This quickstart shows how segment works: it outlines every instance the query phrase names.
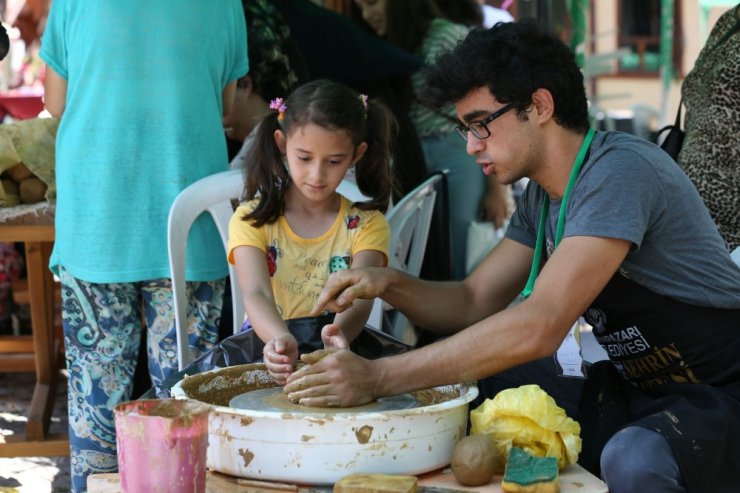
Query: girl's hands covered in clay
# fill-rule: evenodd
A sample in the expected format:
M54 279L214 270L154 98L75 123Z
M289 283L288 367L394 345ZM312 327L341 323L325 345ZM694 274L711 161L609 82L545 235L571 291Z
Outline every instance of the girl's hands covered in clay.
M276 337L268 341L263 350L263 358L268 371L273 379L280 385L284 385L287 379L293 372L298 356L298 342L292 334L287 333Z

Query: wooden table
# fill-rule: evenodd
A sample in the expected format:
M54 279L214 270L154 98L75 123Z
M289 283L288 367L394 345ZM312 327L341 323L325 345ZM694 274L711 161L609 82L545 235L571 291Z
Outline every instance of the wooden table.
M0 436L0 457L41 456L60 456L69 454L69 445L65 434L48 434L59 364L57 356L61 342L56 338L53 330L54 312L54 281L48 265L54 238L53 207L43 208L18 205L18 213L11 218L0 222L0 242L24 242L25 248L32 332L32 336L0 336L0 372L36 371L36 381L25 433L6 437ZM24 213L24 206L28 212Z
M287 487L274 483L264 482L252 482L252 484L240 484L240 479L212 471L208 471L207 475L206 488L206 493L268 493L291 492L298 493L331 492L332 486L312 487L301 486ZM467 487L459 485L449 467L419 476L419 492L424 493L425 488L435 488L426 491L437 493L443 493L445 489L453 490L457 493L464 492L501 493L501 476L494 476L491 482L486 485L475 487ZM560 493L608 493L608 488L600 479L594 476L576 464L570 466L560 473ZM88 493L121 493L119 474L110 474L97 474L88 477Z

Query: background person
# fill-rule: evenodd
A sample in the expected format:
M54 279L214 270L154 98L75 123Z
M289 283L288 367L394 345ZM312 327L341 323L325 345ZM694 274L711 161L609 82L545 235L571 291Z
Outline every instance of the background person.
M454 130L457 123L453 108L449 105L439 109L431 108L421 101L423 94L423 77L420 70L411 75L412 95L409 114L420 138L426 164L427 173L448 170L447 177L449 196L449 215L452 238L453 278L462 279L465 275L465 259L468 225L480 217L482 201L493 206L491 210L486 209L485 216L491 220L500 221L499 227L508 213L508 203L502 186L492 179L490 188L480 179L473 160L467 154ZM411 53L415 54L426 64L432 64L439 55L451 51L470 29L462 24L456 24L442 17L432 0L407 0L402 2L385 0L356 0L354 4L359 10L364 21L381 37ZM491 194L492 199L484 198L486 192Z
M72 491L85 491L88 474L114 472L117 468L113 407L130 398L143 324L147 327L149 373L155 385L177 371L175 330L170 273L166 243L167 219L171 204L180 191L197 180L226 168L227 157L221 117L232 106L236 79L248 72L244 15L239 1L100 2L93 0L54 0L43 37L41 55L46 64L45 106L52 115L61 117L56 140L57 197L55 223L56 238L49 267L60 277L62 289L62 315L68 377L68 404ZM215 343L227 270L220 238L211 218L204 215L193 225L188 246L188 339L190 348L197 355L210 349Z
M740 137L740 10L740 4L721 16L713 29L698 58L694 68L684 79L681 89L683 102L686 107L685 126L686 134L678 159L679 164L696 186L730 251L740 246Z
M481 3L477 0L433 0L443 17L455 23L460 24L473 28L478 28L483 26L483 13Z
M398 130L392 140L392 168L397 187L392 200L397 201L428 177L418 136L408 114L411 95L408 75L416 71L421 65L419 58L378 37L350 18L318 5L309 0L269 0L281 13L291 29L291 35L298 45L305 61L311 79L329 79L345 84L360 93L367 94L371 100L379 99L390 109L398 123ZM333 36L317 36L316 32L331 32Z
M250 68L249 73L237 80L234 104L229 112L223 118L230 164L230 168L241 168L245 166L244 159L250 144L245 141L256 125L269 111L269 101L291 92L296 86L309 80L308 68L286 22L278 10L267 0L242 0L246 22Z

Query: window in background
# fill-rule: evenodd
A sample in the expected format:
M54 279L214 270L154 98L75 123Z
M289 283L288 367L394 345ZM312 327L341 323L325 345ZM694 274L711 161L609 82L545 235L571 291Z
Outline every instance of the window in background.
M661 21L661 0L617 0L618 49L629 48L632 53L620 57L618 64L618 75L658 76L661 64L660 51ZM676 70L680 75L681 71L680 63L682 47L681 18L681 0L676 0L674 6L673 31L673 62Z

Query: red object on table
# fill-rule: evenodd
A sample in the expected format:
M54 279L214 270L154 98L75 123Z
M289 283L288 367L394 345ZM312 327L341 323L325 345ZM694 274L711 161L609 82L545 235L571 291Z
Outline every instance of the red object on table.
M44 109L44 105L41 91L17 90L11 90L0 94L0 120L8 115L15 119L20 120L34 118L38 116Z

